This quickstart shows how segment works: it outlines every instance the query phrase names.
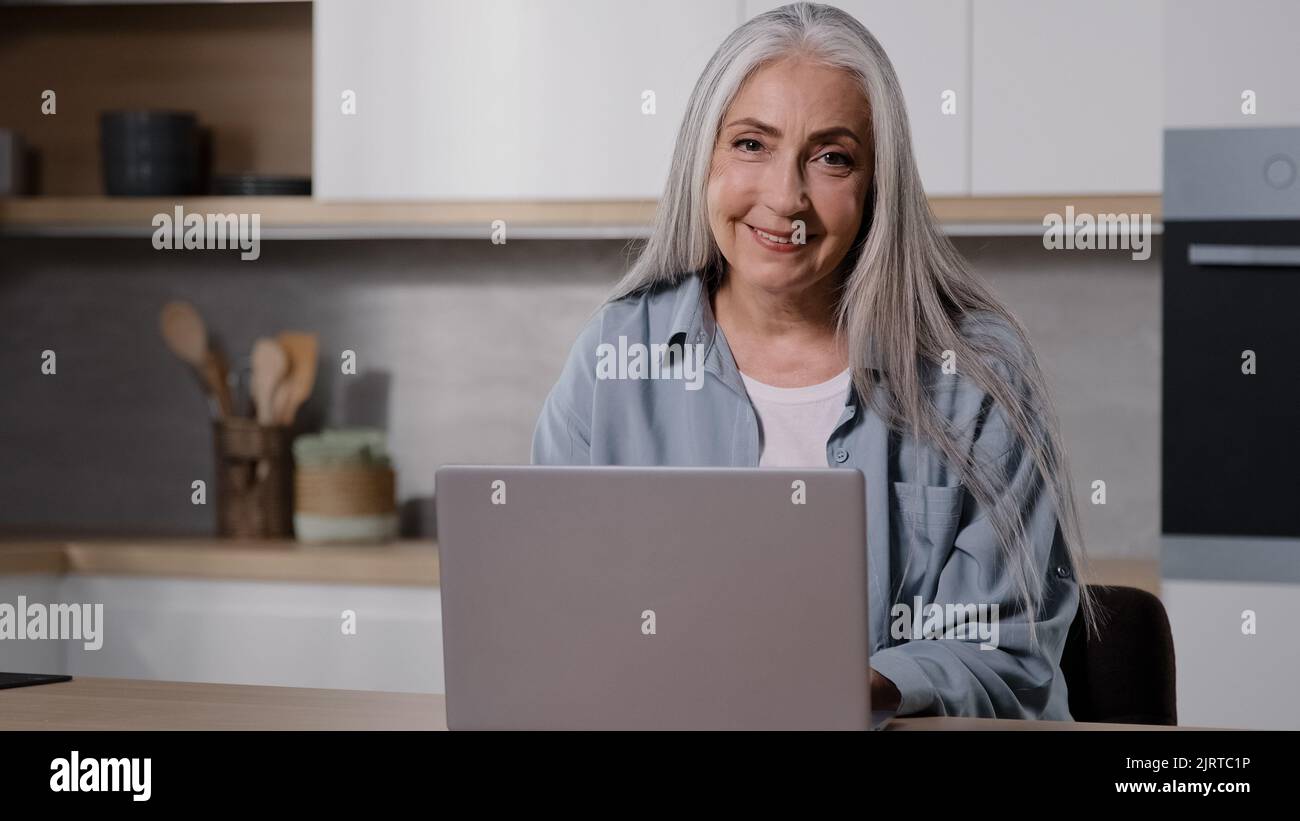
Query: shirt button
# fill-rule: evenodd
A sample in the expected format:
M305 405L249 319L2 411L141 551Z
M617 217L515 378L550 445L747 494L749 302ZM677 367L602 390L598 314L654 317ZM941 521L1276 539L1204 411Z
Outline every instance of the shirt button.
M841 463L846 462L849 456L848 451L842 448L837 448L834 453L834 458L836 462Z
M1058 577L1063 579L1070 577L1070 572L1067 566L1062 565L1058 565L1055 570Z

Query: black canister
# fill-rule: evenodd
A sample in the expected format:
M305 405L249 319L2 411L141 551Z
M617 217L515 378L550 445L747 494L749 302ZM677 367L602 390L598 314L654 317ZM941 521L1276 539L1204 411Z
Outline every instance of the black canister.
M162 196L199 194L201 184L200 137L196 115L191 112L156 110L102 112L100 116L101 155L106 194L118 196Z

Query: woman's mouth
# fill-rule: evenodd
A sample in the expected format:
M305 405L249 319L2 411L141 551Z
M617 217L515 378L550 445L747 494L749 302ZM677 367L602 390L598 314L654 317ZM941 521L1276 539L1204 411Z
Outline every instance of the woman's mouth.
M763 248L779 253L793 253L805 249L814 236L805 236L805 241L799 244L793 241L793 232L768 232L746 224L755 240Z

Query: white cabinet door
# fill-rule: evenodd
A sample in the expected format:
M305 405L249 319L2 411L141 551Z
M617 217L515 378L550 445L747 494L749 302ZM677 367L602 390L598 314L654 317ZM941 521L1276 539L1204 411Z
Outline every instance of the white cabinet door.
M1175 128L1207 127L1300 126L1300 46L1296 43L1300 26L1300 4L1292 0L1183 0L1165 5L1165 125ZM1254 91L1255 114L1243 113L1243 92Z
M736 0L563 0L478 0L468 3L445 0L316 0L314 12L314 188L323 199L581 199L655 198L661 195L675 137L690 90L713 51L740 21ZM645 91L654 92L654 114L642 113ZM345 92L355 93L355 114L344 113Z
M973 74L972 193L976 195L1014 195L1096 193L1151 193L1160 191L1163 114L1161 34L1164 3L1159 0L1092 0L1083 4L1073 0L977 0L972 11Z
M928 0L924 2L899 2L895 0L843 0L834 4L858 19L879 40L898 74L906 101L915 153L926 192L932 196L969 194L969 129L970 125L969 42L970 0ZM745 0L746 19L784 4L778 0ZM944 93L954 92L955 113L943 113Z
M1179 725L1274 730L1300 730L1300 713L1296 711L1295 683L1300 677L1300 655L1293 629L1300 617L1300 588L1295 585L1164 578L1160 595L1166 609L1174 639ZM1253 615L1254 631L1243 631L1249 610Z
M103 604L102 646L88 651L82 642L64 641L65 670L72 675L256 685L407 692L444 692L440 592L439 588L139 577L73 575L62 578L55 601Z

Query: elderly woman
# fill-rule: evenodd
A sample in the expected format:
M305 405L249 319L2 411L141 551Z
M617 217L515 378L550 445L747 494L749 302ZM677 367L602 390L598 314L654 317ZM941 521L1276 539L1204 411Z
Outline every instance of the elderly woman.
M1060 433L1040 370L1020 324L975 276L937 225L918 177L900 84L881 45L856 19L830 6L797 3L757 16L732 33L708 62L689 100L651 236L631 270L580 334L536 424L532 458L536 464L769 466L858 468L866 477L872 704L898 713L1070 719L1060 656L1081 597L1091 625L1092 605L1077 580L1084 556ZM700 351L703 381L604 377L596 357L619 344ZM972 605L997 617L997 645L954 630L917 636L904 617L919 602L953 612Z

